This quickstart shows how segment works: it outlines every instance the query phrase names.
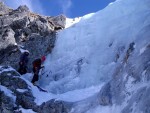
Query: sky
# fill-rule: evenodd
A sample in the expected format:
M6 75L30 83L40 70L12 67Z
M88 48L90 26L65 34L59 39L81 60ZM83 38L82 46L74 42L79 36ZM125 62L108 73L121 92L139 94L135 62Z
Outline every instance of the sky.
M4 1L8 6L14 9L16 9L19 5L23 5L26 4L29 8L32 11L39 14L49 16L56 16L60 14L63 14L70 18L80 17L90 13L93 13L98 11L102 9L108 5L110 3L116 1L114 0L0 0L0 1Z

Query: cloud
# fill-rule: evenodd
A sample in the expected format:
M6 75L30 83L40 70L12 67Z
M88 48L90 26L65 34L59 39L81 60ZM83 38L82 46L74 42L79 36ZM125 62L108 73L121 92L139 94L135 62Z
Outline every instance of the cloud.
M39 0L5 0L5 4L12 8L15 8L15 10L18 6L23 5L27 5L29 7L30 11L32 11L38 13L43 14L43 9Z
M60 1L59 2L59 3L61 7L63 14L67 15L68 16L71 14L70 9L72 5L72 0L62 0Z

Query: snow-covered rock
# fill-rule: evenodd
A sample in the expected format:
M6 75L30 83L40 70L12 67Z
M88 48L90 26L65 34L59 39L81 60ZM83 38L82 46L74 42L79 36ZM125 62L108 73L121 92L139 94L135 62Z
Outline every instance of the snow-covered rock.
M72 103L71 105L69 102L62 101L60 100L56 100L52 97L48 99L48 98L39 105L37 104L35 100L38 99L37 95L38 95L42 98L43 95L44 97L47 93L45 95L45 92L41 92L37 87L32 85L29 81L26 80L17 73L13 68L9 67L0 67L0 98L1 105L0 103L0 109L1 113L19 113L28 109L30 109L35 112L40 113L67 113L70 111L71 107ZM42 100L41 98L40 100Z

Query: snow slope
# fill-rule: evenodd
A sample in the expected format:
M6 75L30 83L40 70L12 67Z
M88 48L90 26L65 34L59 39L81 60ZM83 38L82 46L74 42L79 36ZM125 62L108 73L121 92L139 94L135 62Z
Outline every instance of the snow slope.
M94 87L92 86L88 88L71 91L65 92L67 93L59 94L53 94L50 92L46 93L48 92L43 92L39 90L36 86L32 85L33 84L28 81L31 81L32 75L28 73L24 75L23 74L22 79L25 80L28 84L29 86L32 91L33 96L36 98L35 101L35 102L37 105L41 105L42 103L52 99L61 100L69 102L75 102L86 99L87 98L99 92L99 90L104 84L97 86ZM16 89L20 92L24 91L25 90L18 89ZM72 98L73 97L75 98Z

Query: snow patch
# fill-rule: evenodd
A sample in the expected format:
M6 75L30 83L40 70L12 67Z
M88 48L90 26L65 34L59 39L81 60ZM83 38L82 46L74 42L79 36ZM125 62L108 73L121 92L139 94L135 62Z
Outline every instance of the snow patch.
M16 71L16 70L9 66L6 67L0 66L0 74L4 72L11 71Z
M82 17L81 19L84 20L91 18L93 16L94 16L95 13L91 13L89 14L88 14Z
M65 28L68 28L77 23L81 20L81 17L77 17L79 18L72 18L74 19L68 18L66 18L66 23Z
M33 109L28 109L20 108L19 111L21 110L22 113L37 113L32 110Z
M29 90L25 89L17 89L17 91L23 93Z
M89 110L90 111L85 112L88 113L121 113L121 106L118 106L114 105L112 106L99 106Z
M33 77L33 73L25 73L27 74L23 74L22 77L31 82L31 81Z
M147 47L146 45L145 47L141 48L140 51L139 55L143 54Z

